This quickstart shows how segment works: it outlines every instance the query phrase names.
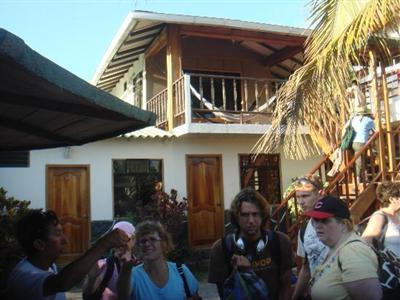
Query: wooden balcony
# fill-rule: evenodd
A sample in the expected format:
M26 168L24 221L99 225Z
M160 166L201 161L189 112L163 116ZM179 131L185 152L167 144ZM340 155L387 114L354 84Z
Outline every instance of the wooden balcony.
M185 124L195 123L224 124L270 124L271 120L275 97L277 91L284 81L280 80L243 77L211 75L207 74L185 74L173 83L173 111L172 128ZM147 101L147 109L157 114L156 126L164 129L171 128L168 125L168 96L167 89L165 89Z

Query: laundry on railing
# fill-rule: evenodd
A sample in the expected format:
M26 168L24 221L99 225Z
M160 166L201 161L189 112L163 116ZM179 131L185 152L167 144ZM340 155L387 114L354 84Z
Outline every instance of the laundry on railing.
M277 97L275 95L270 98L263 104L257 108L253 110L245 112L238 111L237 113L225 112L221 109L217 107L210 102L205 98L201 96L199 92L190 84L190 89L192 94L201 102L202 102L207 109L211 110L214 115L224 120L231 122L245 122L250 120L258 114L254 114L254 112L258 113L263 112L269 107L270 107Z

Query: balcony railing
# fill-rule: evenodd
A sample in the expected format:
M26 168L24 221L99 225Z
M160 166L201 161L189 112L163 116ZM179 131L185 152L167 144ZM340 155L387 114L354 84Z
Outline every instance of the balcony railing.
M173 83L173 107L174 127L187 123L223 123L230 124L234 123L241 124L245 123L252 124L266 124L270 123L276 93L284 81L275 79L267 79L244 77L212 75L206 74L186 74ZM157 114L157 126L165 128L167 124L167 88L156 95L147 102L147 109Z
M147 101L147 110L151 111L157 115L156 122L156 126L160 128L167 129L167 89L165 89L160 92Z

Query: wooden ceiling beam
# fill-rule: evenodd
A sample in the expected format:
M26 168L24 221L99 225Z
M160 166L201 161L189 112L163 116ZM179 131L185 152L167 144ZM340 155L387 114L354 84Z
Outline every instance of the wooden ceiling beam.
M113 70L108 70L103 73L103 76L106 75L114 74L124 70L127 71L129 69L130 65L126 65L128 66L124 66Z
M265 66L270 67L286 60L294 56L303 50L303 46L287 46L280 50L279 50L266 58L265 62Z
M101 88L109 84L116 84L120 79L121 78L123 77L123 74L117 76L107 79L108 80L103 80L99 81L98 86L98 87L102 87Z
M127 60L115 63L110 63L107 67L108 70L125 65L129 65L130 68L130 66L134 61L138 60L138 57L133 57L135 58L131 58Z
M114 88L116 84L119 81L120 77L116 82L109 84L103 85L99 85L98 88L99 88L106 91L110 91Z
M124 70L110 75L102 76L99 81L99 82L104 80L104 81L111 78L112 77L123 75L125 72L126 74L126 70Z
M275 45L296 46L302 45L306 39L306 37L300 36L294 36L279 34L264 32L260 32L248 31L240 29L224 28L205 26L182 25L181 30L181 35L196 36L210 38L243 41L250 41L275 44Z
M138 47L130 48L124 50L120 50L124 47L121 46L117 52L116 51L115 57L117 57L117 58L126 54L132 53L133 52L137 52L141 53L145 51L146 50L146 46L142 46Z
M268 45L264 43L260 43L261 47L262 45L263 47L275 52L279 51L279 49L275 47ZM303 65L303 62L293 57L292 57L288 58L288 59L300 65Z
M123 43L124 46L136 43L136 42L140 42L149 39L154 39L158 34L158 32L153 33L148 35L141 36L128 40Z
M152 42L147 48L145 52L145 59L151 58L152 57L158 53L162 48L166 47L167 41L167 35L166 28L164 28L157 38L152 41Z
M136 57L140 55L140 54L144 52L142 51L137 51L133 52L128 52L128 54L115 56L114 57L111 61L110 63L116 62L122 60L129 58Z
M279 74L275 72L271 72L271 75L279 79L283 80L287 80L288 77L285 77L280 74Z
M272 67L275 67L285 71L285 72L289 73L290 76L294 71L294 70L287 67L281 64L276 64Z
M165 24L163 23L148 27L147 27L137 30L132 30L129 35L131 36L135 36L152 31L156 30L157 31L165 26Z

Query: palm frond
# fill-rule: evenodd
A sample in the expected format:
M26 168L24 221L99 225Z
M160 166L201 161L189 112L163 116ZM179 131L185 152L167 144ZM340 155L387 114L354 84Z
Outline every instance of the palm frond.
M294 159L302 159L315 153L328 152L338 144L340 136L339 132L348 116L349 108L345 94L345 90L354 75L353 65L363 65L368 44L374 37L374 49L383 56L390 54L387 42L385 29L392 29L397 28L400 14L400 0L371 0L367 1L333 0L315 0L310 3L312 7L311 20L315 28L305 44L304 58L305 64L293 73L279 91L277 97L277 103L270 128L252 149L258 153L264 152L271 153L282 149L285 156ZM304 134L305 130L303 124L309 128L309 136ZM344 112L345 118L341 117Z

